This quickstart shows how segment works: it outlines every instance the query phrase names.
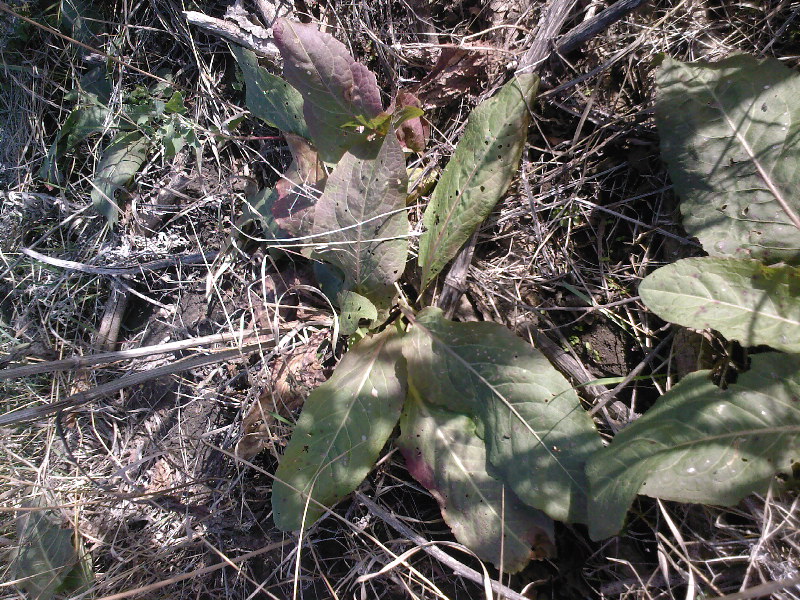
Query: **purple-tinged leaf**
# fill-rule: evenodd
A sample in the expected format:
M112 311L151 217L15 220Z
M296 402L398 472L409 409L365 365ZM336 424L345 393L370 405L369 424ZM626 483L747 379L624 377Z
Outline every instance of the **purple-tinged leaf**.
M326 174L315 150L301 137L289 134L284 135L294 159L284 175L275 186L275 198L272 208L272 214L279 227L293 236L301 236L310 234L313 226L315 204L320 190L324 189Z
M383 112L380 93L375 77L366 67L356 62L343 44L328 34L320 32L315 26L278 18L273 28L275 42L284 58L284 75L291 85L300 92L304 100L304 114L311 138L324 161L336 163L347 149L365 139L365 134L341 128L361 119L371 119Z
M485 444L477 435L475 422L468 417L428 404L421 400L415 390L411 387L401 419L401 434L397 442L405 458L409 473L432 494L439 504L443 517L458 541L470 548L480 559L489 561L499 568L512 573L522 570L532 558L545 558L555 555L553 523L545 514L522 503L512 490L488 472Z
M317 203L314 224L314 234L321 234L316 240L321 244L329 244L320 254L325 260L341 268L346 277L345 287L369 297L383 294L402 275L407 257L408 220L404 211L408 180L403 153L395 136L386 137L355 149L358 155L347 151L328 178L325 191Z
M396 131L397 138L403 146L420 153L424 151L430 132L430 126L423 116L419 116L403 121L399 126ZM421 108L421 103L418 97L411 93L407 92L398 92L394 104L394 114L400 114L405 107L410 107Z

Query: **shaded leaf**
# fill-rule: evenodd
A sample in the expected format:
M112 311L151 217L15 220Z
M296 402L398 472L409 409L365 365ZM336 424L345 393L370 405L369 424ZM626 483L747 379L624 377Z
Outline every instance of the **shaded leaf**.
M374 304L367 298L361 295L351 291L343 291L338 294L340 333L343 335L352 335L358 330L362 319L370 321L375 321L378 317L378 311Z
M114 224L118 218L118 207L115 201L115 192L129 184L138 170L145 161L149 147L149 140L136 131L119 134L104 150L92 184L93 188L91 196L95 208L106 217L109 223Z
M561 521L586 522L586 482L583 468L589 457L603 446L589 415L581 408L578 396L567 381L540 352L497 323L458 323L444 319L442 311L436 308L427 308L418 314L404 348L409 374L409 384L417 390L423 400L472 417L478 423L480 436L485 440L488 458L498 477L507 482L522 501Z
M315 26L280 18L274 23L273 30L274 38L284 60L284 75L288 81L302 95L304 102L303 112L312 141L325 162L336 163L346 150L365 139L365 135L352 131L344 131L342 127L361 118L372 119L382 112L380 93L375 77L367 68L356 62L343 44L328 34L320 32Z
M643 280L638 290L646 305L662 319L696 329L715 329L729 339L738 341L746 346L766 345L788 352L800 352L800 270L790 266L768 267L758 261L743 259L688 258L658 269Z
M382 140L378 140L366 148L359 148L362 158L348 151L329 176L325 190L316 205L314 221L314 234L321 234L314 239L322 244L330 244L328 248L319 252L321 257L342 269L346 277L346 287L366 296L382 295L404 272L408 249L408 221L404 210L408 181L404 155L395 136L388 135Z
M500 481L487 472L486 450L483 442L477 435L475 423L468 417L426 404L419 397L414 389L410 388L401 419L401 435L397 440L411 475L430 491L439 504L444 519L459 542L467 546L480 558L489 561L501 569L501 556L504 571L513 573L522 570L532 558L545 558L555 554L553 523L546 515L524 504Z
M324 189L327 175L325 169L316 152L304 138L286 133L285 138L294 159L275 187L275 197L271 205L272 215L279 227L294 237L309 235L313 229L315 209L319 192Z
M306 528L314 523L325 511L317 503L331 507L357 488L374 464L399 418L406 391L405 364L401 354L399 336L395 330L387 329L383 333L365 338L344 355L330 380L315 389L308 397L275 476L272 494L273 515L276 526L285 531L300 529L307 505Z
M303 113L303 99L299 92L284 80L271 74L258 64L257 56L251 51L236 45L231 44L231 50L244 74L246 90L246 104L252 114L285 133L289 133L306 138L310 137Z
M59 17L61 29L66 31L68 35L86 44L97 44L97 35L103 31L102 17L96 8L96 3L83 0L61 0ZM81 49L82 53L87 50Z
M753 355L751 368L725 390L718 389L710 380L710 371L701 371L690 374L660 398L647 413L617 434L611 444L593 457L586 468L591 483L590 534L596 540L615 534L621 528L628 508L638 493L669 500L710 504L733 505L749 493L765 492L777 473L790 473L797 464L797 450L800 445L800 356L780 353Z
M738 55L716 63L697 62L690 65L666 58L657 74L658 96L656 107L656 118L661 138L661 151L680 199L685 229L698 238L706 251L713 255L760 259L769 262L800 262L800 217L800 199L796 192L800 184L798 164L798 133L800 129L800 77L775 59L761 61L751 56Z
M105 66L93 69L81 78L81 88L74 91L74 97L78 100L76 108L71 112L60 129L39 170L38 177L48 183L58 185L62 183L62 177L57 165L66 153L90 136L105 131L106 127L115 127L117 120L111 115L107 106L111 93L111 87L106 76Z
M529 124L529 107L538 89L538 77L531 73L518 76L502 88L497 94L474 109L470 115L464 132L432 195L423 219L426 230L420 238L419 263L422 269L422 284L425 288L455 255L479 225L489 214L506 191L518 167Z
M17 527L19 547L15 562L15 578L24 580L19 583L32 598L39 600L48 600L54 596L62 585L69 572L76 566L77 557L72 540L72 531L60 527L51 520L46 509L25 511L18 519ZM40 505L35 503L31 508Z

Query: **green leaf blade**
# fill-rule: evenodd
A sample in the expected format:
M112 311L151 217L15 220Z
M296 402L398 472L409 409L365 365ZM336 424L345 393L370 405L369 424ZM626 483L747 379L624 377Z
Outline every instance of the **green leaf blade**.
M423 218L426 230L420 238L419 261L422 271L422 287L426 287L455 255L479 225L489 214L508 188L517 170L526 138L529 121L529 106L537 93L539 78L531 74L518 75L494 96L475 108L469 117L463 136L439 180Z
M788 352L800 352L800 270L790 266L766 267L756 260L708 258L688 258L661 268L646 277L640 285L639 292L646 305L662 319L696 329L715 329L729 339L738 341L746 346L766 345Z
M410 388L401 419L401 435L397 441L412 476L430 491L439 504L443 517L458 541L472 550L480 559L488 561L507 572L514 573L523 569L532 557L542 558L554 555L553 523L546 515L522 503L512 491L488 472L485 445L477 435L475 423L468 417L424 403L414 391Z
M408 184L408 178L403 152L395 136L388 135L366 148L360 147L344 155L328 178L324 192L316 204L313 230L321 244L330 244L329 248L319 251L321 257L342 269L346 277L346 287L370 298L385 295L385 290L400 278L404 270L408 252L408 220L404 210Z
M711 255L758 259L771 263L779 262L800 263L800 238L798 231L800 208L797 140L800 129L800 76L774 59L760 61L750 56L738 55L713 64L702 62L687 64L666 58L657 75L656 120L661 138L661 152L680 198L684 224L688 232L699 239L705 250Z
M388 329L379 335L367 337L352 348L343 358L331 378L309 395L275 476L272 494L273 513L276 526L285 531L296 530L314 523L325 511L318 503L331 507L357 488L374 464L399 418L407 387L404 361L401 353L399 336L395 330Z
M303 114L303 99L299 92L284 80L271 74L258 64L257 56L250 50L231 44L231 49L243 73L245 80L245 100L248 108L253 115L285 133L294 134L309 140L310 136Z
M150 143L148 139L137 131L120 134L104 149L92 183L93 187L91 196L95 209L105 216L109 224L116 224L118 217L118 207L115 201L115 191L127 186L146 159Z
M733 505L749 493L766 491L777 473L792 473L800 438L800 356L780 353L753 355L751 368L726 390L718 389L710 380L708 370L692 373L661 397L645 415L621 431L610 444L590 460L586 468L592 489L590 536L598 540L615 534L622 527L627 510L638 493L669 500L710 504Z
M409 382L425 401L474 418L486 445L488 459L500 478L507 482L522 501L561 521L586 522L587 485L584 468L589 455L603 447L590 416L581 408L579 399L567 380L555 369L540 352L497 323L458 323L445 320L440 309L428 308L418 314L415 325L408 335L404 351L408 364Z

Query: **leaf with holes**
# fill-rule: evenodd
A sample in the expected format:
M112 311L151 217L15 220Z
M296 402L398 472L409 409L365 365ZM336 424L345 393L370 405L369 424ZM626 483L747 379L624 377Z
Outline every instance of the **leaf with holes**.
M390 327L383 333L365 338L344 355L331 378L312 392L308 397L275 476L272 494L274 523L285 532L312 525L326 511L322 506L331 507L357 488L374 464L399 418L407 387L405 365L401 352L399 334Z
M666 58L657 74L658 96L656 106L656 120L661 138L661 151L681 202L684 226L691 235L696 236L710 255L756 258L769 263L783 262L800 263L800 197L797 193L800 183L798 140L800 133L800 75L773 59L761 60L745 55L737 55L716 63L701 62L689 64Z
M555 555L553 523L546 515L522 503L511 490L487 471L486 451L483 441L477 436L475 422L468 417L423 402L414 389L410 388L401 419L401 435L397 440L411 475L430 491L439 504L444 519L459 542L467 546L480 558L491 562L497 567L512 573L522 570L532 557L543 558Z
M330 247L319 252L321 257L342 269L346 277L345 287L368 297L381 296L403 274L408 252L408 221L404 210L408 183L404 155L395 136L389 135L358 149L358 156L348 151L329 176L324 193L317 203L314 221L315 240Z
M343 44L328 34L320 32L315 26L280 18L275 23L273 29L274 38L284 60L284 75L289 83L302 95L304 102L304 115L312 141L325 162L336 163L349 148L366 139L366 135L352 130L344 130L344 126L362 119L373 119L383 112L379 89L374 74L355 60Z
M791 475L797 464L797 452L800 445L800 355L767 353L752 356L751 370L739 375L738 381L723 391L712 384L709 370L690 374L660 398L646 414L618 433L610 445L591 458L586 470L591 484L590 533L593 539L601 539L614 534L622 527L626 511L638 493L669 500L709 504L734 505L747 494L765 492L779 473Z
M409 383L425 401L472 417L478 424L478 433L485 441L488 459L500 478L508 484L522 501L545 512L555 520L587 523L585 464L591 454L603 447L590 416L581 407L578 396L567 381L540 352L497 323L461 323L445 320L440 309L427 308L419 314L403 348L408 363Z
M768 345L778 350L800 353L800 269L788 266L768 267L756 260L713 258L688 258L658 269L643 280L638 290L646 305L664 320L697 329L715 329L729 339L738 341L746 346Z
M470 115L463 135L451 159L445 168L433 193L423 218L425 230L420 240L419 261L422 271L422 285L426 288L446 264L450 261L479 225L483 222L506 191L518 167L529 124L529 107L538 89L538 76L523 73L504 86L497 94L474 109Z
M375 321L378 317L378 311L375 305L367 298L361 295L351 291L343 291L338 294L337 302L340 308L339 320L340 326L340 333L343 335L352 335L359 329L361 320Z
M127 186L146 159L150 144L149 140L137 131L120 133L103 151L92 185L91 197L95 208L106 217L107 221L112 224L116 223L119 209L114 192Z
M303 99L299 92L282 79L271 74L258 64L257 56L251 51L236 45L231 45L231 49L244 75L246 90L246 104L251 113L281 131L309 139L310 135L303 114Z

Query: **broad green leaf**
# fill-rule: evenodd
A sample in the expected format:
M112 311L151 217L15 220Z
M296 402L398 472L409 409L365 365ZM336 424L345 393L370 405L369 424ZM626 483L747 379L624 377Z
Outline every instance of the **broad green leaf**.
M77 558L72 539L72 531L58 526L52 521L46 509L26 511L18 518L17 527L19 546L15 562L15 578L23 580L20 584L33 599L48 600L54 596L62 585L70 571L76 566ZM28 507L33 508L40 506L40 501Z
M475 423L468 417L423 402L414 389L410 388L401 419L401 434L397 442L405 458L409 472L417 481L429 490L439 504L444 519L459 542L467 546L480 558L502 567L504 571L514 573L523 569L533 557L544 558L554 555L553 523L545 514L522 503L511 490L487 471L486 451L484 443L477 435Z
M745 55L737 55L716 63L701 62L688 64L666 58L657 74L658 96L656 106L656 120L661 138L661 151L681 202L684 226L690 234L697 237L710 255L760 259L766 262L800 262L800 197L797 193L800 183L798 136L800 132L800 76L774 59L761 60Z
M419 313L404 346L404 353L408 363L409 385L418 391L423 400L471 417L478 423L480 436L485 440L488 459L499 477L507 483L522 501L561 521L586 522L586 502L587 484L584 472L585 463L602 445L591 418L581 407L578 396L568 382L540 352L497 323L461 323L445 320L440 309L428 308Z
M338 296L338 302L340 309L339 319L340 327L340 333L343 335L352 335L358 330L362 319L372 321L378 319L378 311L374 304L367 298L361 295L351 291L342 291Z
M94 206L112 224L116 223L118 216L118 207L115 200L115 192L129 184L138 170L145 161L149 147L149 140L136 131L120 134L104 149L92 184L93 188L91 196Z
M638 290L646 305L662 319L696 329L715 329L729 339L738 341L745 346L768 345L778 350L800 353L800 270L790 266L767 267L757 260L713 258L688 258L658 269L643 280Z
M426 230L420 238L419 261L422 271L422 287L426 287L455 255L479 225L489 214L508 188L517 170L527 134L529 122L529 107L537 93L539 78L532 74L521 74L504 86L498 93L475 108L470 115L463 135L441 176L424 214L423 221Z
M710 380L710 371L700 371L690 374L660 398L647 413L617 434L611 444L593 457L586 468L591 485L590 532L593 539L601 539L619 532L631 502L638 493L669 500L710 504L732 505L750 493L765 492L777 474L791 474L796 465L800 446L800 355L767 353L752 356L751 368L725 390L717 388Z
M171 114L186 115L187 109L184 103L183 95L178 91L176 91L165 104L164 109L164 113Z
M299 92L284 80L271 74L258 64L257 56L251 51L236 45L231 45L231 50L244 74L246 89L246 104L252 114L283 132L294 134L308 139L310 135L303 114L303 99Z
M375 76L364 66L356 62L343 44L328 34L320 32L315 26L280 18L274 23L273 30L274 38L284 60L284 75L289 83L302 95L304 102L303 112L312 141L325 162L336 163L346 150L367 138L364 134L343 130L342 127L361 118L372 119L383 111L380 95Z
M404 272L408 249L408 221L404 210L408 181L404 155L395 136L387 135L383 140L371 143L369 149L359 148L359 156L349 152L344 155L328 178L324 192L316 204L314 224L315 241L329 246L318 253L325 260L341 268L346 277L346 287L375 300L373 296L382 295Z
M78 101L76 107L69 115L60 129L41 166L38 175L45 182L57 185L62 184L62 177L57 165L64 155L91 135L104 132L108 128L115 127L118 119L111 115L107 106L111 93L111 89L104 66L93 69L81 78L81 87L70 94Z
M330 380L315 389L308 397L275 476L272 493L273 516L276 526L285 531L298 530L304 523L307 528L325 512L319 504L330 508L357 488L374 464L399 418L407 387L405 365L401 352L399 334L391 328L378 335L365 338L344 355Z

